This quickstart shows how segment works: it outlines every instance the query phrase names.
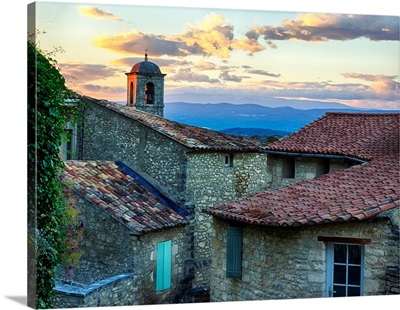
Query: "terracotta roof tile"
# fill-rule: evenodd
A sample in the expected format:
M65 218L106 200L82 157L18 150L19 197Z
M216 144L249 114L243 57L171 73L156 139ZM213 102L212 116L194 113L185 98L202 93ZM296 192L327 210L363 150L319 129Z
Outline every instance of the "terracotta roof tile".
M350 168L326 174L318 178L296 183L274 191L260 193L242 200L228 203L206 209L206 213L222 218L253 224L272 226L296 226L369 219L384 211L399 207L400 201L399 114L355 114L329 113L324 117L312 123L293 135L267 146L269 150L304 152L319 154L339 154L345 156L352 156L371 161Z
M187 224L186 219L168 206L163 203L148 190L132 177L128 175L117 166L114 162L102 161L66 161L66 166L64 174L65 179L73 184L73 188L85 199L97 205L115 218L140 234L168 227L172 227Z
M82 99L104 107L137 121L186 146L194 151L257 151L263 147L263 143L257 140L223 133L203 128L188 125L166 119L158 116L143 112L131 107L110 102L103 100L99 100L84 96Z
M377 160L342 170L327 174L319 178L301 182L270 192L264 192L242 200L208 208L206 213L222 218L234 220L252 224L258 224L270 226L293 226L355 220L362 220L370 218L381 212L398 207L400 197L399 166L399 157L387 158L384 166ZM341 187L340 193L336 191L337 186Z
M321 154L350 156L368 161L381 156L398 152L399 146L399 140L400 114L349 113L329 112L322 117L304 127L297 132L287 136L278 141L267 145L265 149L271 151L276 151L300 153Z

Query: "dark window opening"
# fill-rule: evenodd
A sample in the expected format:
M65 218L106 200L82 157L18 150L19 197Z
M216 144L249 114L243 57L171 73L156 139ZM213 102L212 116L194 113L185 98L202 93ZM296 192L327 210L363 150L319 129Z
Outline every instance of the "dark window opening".
M129 101L130 104L133 104L133 92L134 94L133 87L133 82L131 82L130 85Z
M146 84L145 98L145 102L148 104L153 104L154 102L154 92L155 94L154 88L155 90L154 84L151 82L150 82Z
M68 129L67 131L67 135L66 152L66 158L67 160L71 160L72 158L73 147L72 140L73 136L73 131L72 129Z
M233 154L226 154L225 157L225 166L228 167L233 167Z
M283 158L282 165L282 177L285 178L295 178L295 157L290 157L292 156Z
M318 177L325 174L329 173L330 164L330 160L328 159L322 159L321 161L317 162L316 171L316 177Z

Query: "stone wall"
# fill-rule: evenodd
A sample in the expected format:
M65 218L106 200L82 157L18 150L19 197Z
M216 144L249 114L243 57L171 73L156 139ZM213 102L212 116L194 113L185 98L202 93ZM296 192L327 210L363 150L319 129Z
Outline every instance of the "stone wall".
M135 104L136 108L142 111L156 115L163 117L164 112L164 76L151 76L151 77L139 75L138 74L137 79L136 100ZM145 103L145 91L147 83L154 83L154 99L152 104Z
M396 267L389 267L387 268L386 279L386 294L389 295L396 294L400 294L400 275L399 268L398 266Z
M210 249L211 217L201 212L205 207L241 198L265 189L270 181L267 171L267 154L255 153L241 153L227 154L222 152L206 153L188 153L189 149L173 140L142 124L99 105L92 103L90 107L85 109L85 126L81 140L81 159L88 159L121 161L134 170L181 207L193 210L194 215L190 220L192 247L193 255L196 259L189 268L197 270L195 285L208 285L208 272L211 258ZM225 155L233 155L233 167L225 167Z
M78 202L84 222L85 231L81 245L83 253L81 265L74 272L73 282L85 287L89 287L94 284L105 279L128 273L133 274L130 284L124 288L133 304L159 304L172 302L179 293L186 288L181 284L194 273L191 269L192 251L190 240L190 233L187 225L179 227L166 229L137 236L132 234L130 229L94 204L83 199L79 199ZM171 288L161 292L156 292L156 277L157 243L172 240L172 255ZM66 281L65 276L61 270L57 276L58 281ZM85 296L84 303L90 303Z
M52 303L53 308L67 308L90 307L113 306L133 305L137 299L136 295L136 291L133 287L133 274L123 274L112 277L87 285L83 285L72 282L65 282L57 281L54 289L55 295L53 298Z
M140 237L140 251L137 255L138 257L137 266L140 270L136 284L139 288L138 297L139 304L158 304L173 303L176 298L191 285L190 280L193 273L190 269L191 265L190 245L188 242L188 233L186 229L178 228L161 230L157 233L147 234ZM157 243L172 240L172 259L171 282L171 288L160 292L156 292L156 273L157 251Z
M187 148L171 139L167 138L156 131L138 122L100 105L92 104L84 109L84 127L81 133L79 149L80 159L87 160L102 160L121 161L134 170L172 200L181 205L184 198L186 166L186 152Z
M196 274L195 284L200 285L209 285L209 272L211 260L210 243L212 217L202 212L205 207L219 204L224 202L236 200L266 189L268 182L268 178L266 165L267 159L267 155L258 153L233 153L233 167L225 166L225 155L230 155L225 153L191 153L188 158L187 189L188 200L195 205L194 232L194 251Z
M294 162L295 165L293 177L288 178L284 176L284 171L285 161L293 158L292 156L287 156L269 155L268 160L268 171L270 178L269 189L275 189L299 182L317 177L327 172L332 172L349 167L347 163L340 159L329 159L313 157L300 157L298 156L294 157Z
M233 156L233 162L232 166L225 166L225 155L229 155L229 153L216 153L194 153L188 154L187 177L187 195L189 200L196 205L202 207L242 198L260 191L267 188L269 178L267 168L267 155L255 152L247 153L231 153Z
M399 262L399 242L393 234L391 223L398 226L398 219L399 209L386 213L391 219L382 216L373 221L318 225L301 228L270 228L252 225L243 227L242 280L226 278L226 232L228 223L214 218L213 224L211 278L210 282L211 292L211 301L236 301L278 299L315 298L326 296L326 243L317 240L318 236L352 237L370 239L370 244L365 244L364 275L364 295L384 295L386 291L386 271L389 266L397 266Z

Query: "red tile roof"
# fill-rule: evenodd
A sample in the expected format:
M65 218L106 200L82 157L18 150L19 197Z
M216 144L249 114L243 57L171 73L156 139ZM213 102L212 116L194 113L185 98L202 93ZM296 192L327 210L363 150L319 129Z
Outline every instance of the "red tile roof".
M85 96L81 99L100 105L125 116L141 123L178 142L195 151L257 151L263 147L263 143L257 140L228 134L194 126L187 125L141 111L131 107L110 102L103 100L99 100Z
M322 117L304 127L297 132L287 136L280 140L270 144L265 147L266 150L273 151L300 153L321 154L340 155L353 157L368 161L383 155L396 153L399 149L399 140L400 114L387 114L349 113L331 112L326 114Z
M125 173L113 162L97 161L66 161L66 166L64 175L66 180L72 183L74 188L84 199L95 204L114 218L122 223L137 233L140 234L168 227L172 227L187 224L187 221L175 211L156 198L152 193L130 176Z
M359 165L332 173L327 174L319 178L301 182L270 192L264 192L245 199L209 208L205 212L220 218L261 225L272 226L294 226L368 219L383 211L400 206L399 157L384 162L376 161Z
M251 224L271 226L295 226L368 219L384 211L398 207L400 203L399 115L356 114L328 113L327 115L303 128L298 132L268 146L268 150L322 154L338 154L372 161L346 169L330 173L314 179L301 182L273 191L260 193L245 199L208 208L205 212L223 219L233 220Z

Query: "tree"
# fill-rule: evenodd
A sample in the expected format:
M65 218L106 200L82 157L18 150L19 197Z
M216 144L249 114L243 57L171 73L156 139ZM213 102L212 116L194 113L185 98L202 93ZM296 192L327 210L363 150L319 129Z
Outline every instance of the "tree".
M35 308L51 308L51 301L53 294L55 269L62 259L62 255L65 249L65 234L66 208L65 199L60 181L60 174L65 165L59 156L61 142L65 134L64 125L67 116L65 102L69 97L71 93L65 85L65 81L56 66L56 61L39 50L39 48L28 41L28 68L27 72L28 94L28 204L28 306Z

